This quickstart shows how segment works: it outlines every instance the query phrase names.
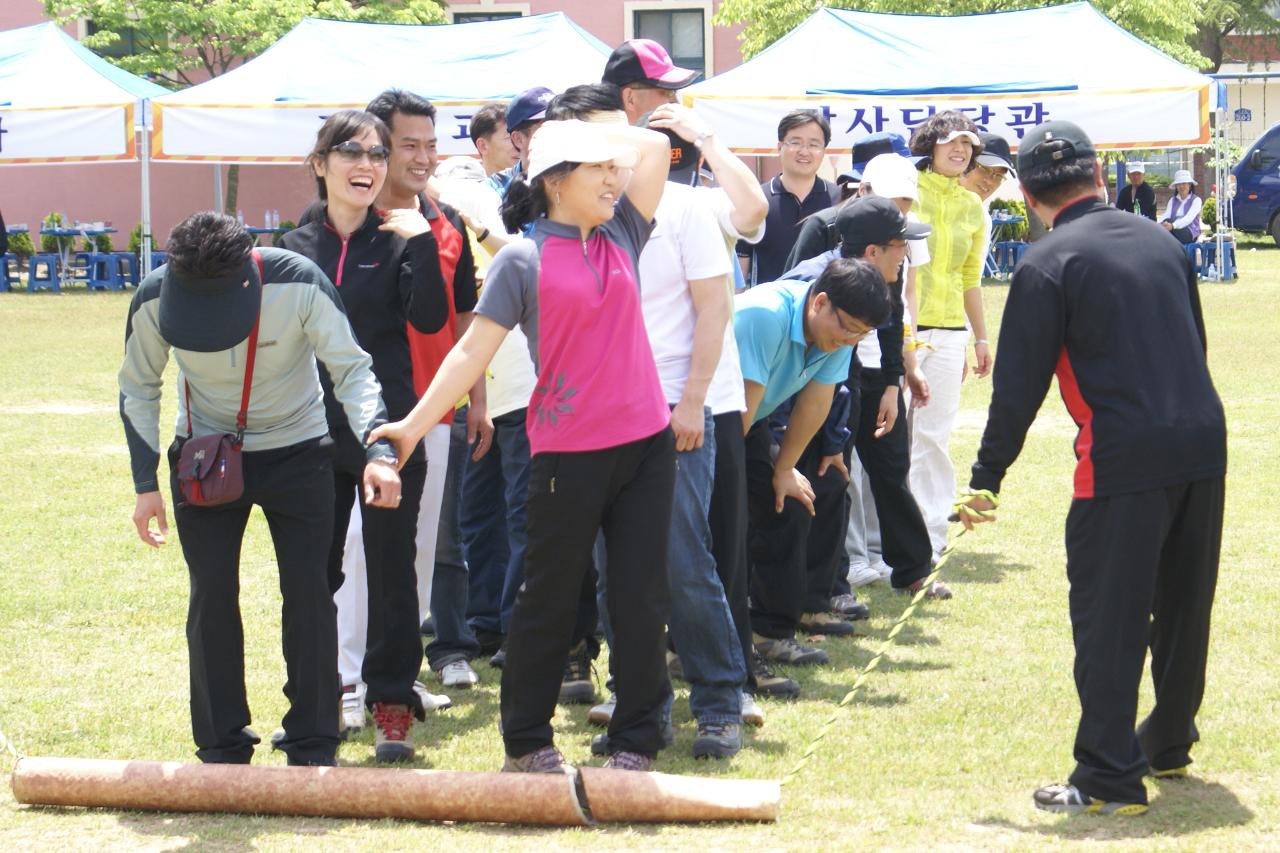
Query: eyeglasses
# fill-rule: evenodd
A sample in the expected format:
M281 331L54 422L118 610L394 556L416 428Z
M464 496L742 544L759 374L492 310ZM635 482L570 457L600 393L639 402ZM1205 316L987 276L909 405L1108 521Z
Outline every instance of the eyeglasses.
M976 164L976 170L984 177L998 184L1003 182L1007 174L1005 169L998 167L990 167L980 164Z
M781 146L786 149L793 152L807 151L812 152L819 152L825 149L825 143L809 142L793 139L782 141Z
M367 156L372 166L382 166L387 164L390 152L388 148L382 145L374 145L366 149L352 139L329 147L329 151L337 154L345 162L354 164L359 162L363 157Z
M829 303L838 325L846 339L855 342L860 340L876 330L871 327L860 329L852 329L845 325L839 311L834 304Z

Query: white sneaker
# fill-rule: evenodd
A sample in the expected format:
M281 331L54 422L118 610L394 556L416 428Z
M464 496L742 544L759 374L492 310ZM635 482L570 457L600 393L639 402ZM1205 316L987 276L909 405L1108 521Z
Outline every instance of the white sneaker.
M588 713L588 722L594 725L601 726L606 726L610 723L616 707L617 701L616 693L611 692L608 698L605 702L596 705L591 708Z
M881 573L875 568L866 564L853 564L851 563L848 568L847 575L848 584L853 588L858 588L875 582L881 580Z
M742 696L741 705L741 712L743 723L754 727L763 727L765 720L765 715L763 710L758 704L752 694L743 692Z
M418 698L422 703L422 711L442 711L453 706L453 700L441 693L433 693L420 681L414 681L413 686L413 692L418 694Z
M346 731L352 733L360 731L364 726L366 718L365 700L367 687L362 683L355 685L350 685L342 687L341 708L341 720Z
M479 682L478 676L467 661L463 659L459 659L446 664L438 672L442 685L447 688L468 689Z
M887 564L883 559L877 559L871 564L871 569L877 573L881 581L887 582L891 581L892 567Z

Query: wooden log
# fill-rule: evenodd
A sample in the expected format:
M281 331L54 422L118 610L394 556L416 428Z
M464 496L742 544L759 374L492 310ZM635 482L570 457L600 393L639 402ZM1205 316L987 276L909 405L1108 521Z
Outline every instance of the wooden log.
M774 780L747 780L695 777L585 767L580 769L585 796L593 818L599 822L627 822L776 821L780 802L780 784Z

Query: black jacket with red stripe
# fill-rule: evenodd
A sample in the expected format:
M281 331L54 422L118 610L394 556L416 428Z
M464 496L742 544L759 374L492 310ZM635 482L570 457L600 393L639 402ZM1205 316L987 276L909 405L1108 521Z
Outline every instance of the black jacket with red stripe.
M1223 408L1207 369L1205 332L1195 273L1179 241L1155 223L1108 206L1092 196L1068 206L1058 216L1051 232L1031 246L1015 271L1001 324L988 420L971 479L971 488L997 491L1008 468L1017 457L1054 374L1069 413L1077 425L1074 497L1091 498L1142 491L1223 475L1226 468L1226 429Z

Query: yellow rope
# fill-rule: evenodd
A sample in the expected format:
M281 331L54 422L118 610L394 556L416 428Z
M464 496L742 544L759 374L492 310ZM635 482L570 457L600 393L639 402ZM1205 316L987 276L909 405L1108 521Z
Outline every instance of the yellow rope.
M948 541L931 573L926 577L890 630L877 652L858 675L850 689L837 704L828 718L808 745L794 767L782 779L780 783L784 787L798 776L817 752L819 747L841 715L841 710L853 702L871 675L875 671L939 576L942 569L954 551L956 544L966 531L962 526L948 537ZM998 497L989 491L964 489L954 508L956 514L964 513L970 517L994 518L994 514L999 502ZM993 505L993 509L979 511L968 507L968 501L975 496L985 498Z

